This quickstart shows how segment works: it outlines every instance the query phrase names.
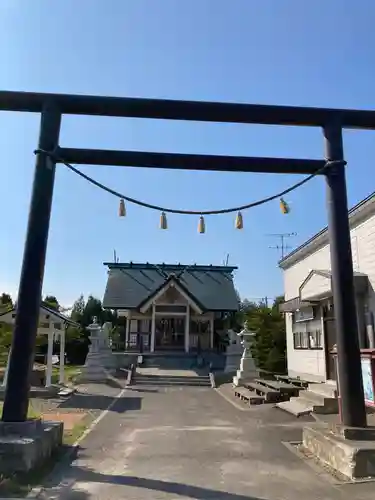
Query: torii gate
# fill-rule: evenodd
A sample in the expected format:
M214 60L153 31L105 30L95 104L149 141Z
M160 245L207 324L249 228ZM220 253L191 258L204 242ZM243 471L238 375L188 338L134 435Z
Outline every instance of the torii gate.
M342 128L375 129L375 111L368 111L224 103L52 94L1 91L0 96L0 110L41 113L41 125L29 217L18 296L16 317L2 418L4 422L26 421L29 396L29 378L32 365L43 279L57 156L67 162L79 164L126 166L203 170L306 174L312 174L322 170L328 159L331 163L322 173L326 181L333 292L336 317L339 385L342 402L342 423L348 426L366 427L366 417L361 370L354 292L353 273L343 150ZM61 120L64 114L105 116L254 124L307 126L320 127L323 131L327 160L312 160L283 158L220 156L64 148L59 148L59 136ZM54 153L56 157L43 154L40 150Z

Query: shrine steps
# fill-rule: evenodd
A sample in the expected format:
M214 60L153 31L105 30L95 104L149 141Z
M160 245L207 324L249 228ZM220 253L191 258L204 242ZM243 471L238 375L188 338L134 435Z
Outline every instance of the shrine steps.
M151 367L147 361L140 366L137 366L132 381L132 385L155 386L179 386L202 387L211 387L211 380L208 372L203 370L198 370L183 368L182 369L179 362L177 366L163 363L159 366L151 365Z
M291 397L289 401L280 402L276 404L277 407L297 417L307 415L311 413L322 414L334 414L338 413L338 402L336 386L329 382L324 383L309 383L307 389L300 391L300 392L298 397Z
M137 386L165 387L211 387L211 383L210 378L208 375L195 376L183 375L178 376L174 375L150 375L140 374L136 372L132 380L132 385Z

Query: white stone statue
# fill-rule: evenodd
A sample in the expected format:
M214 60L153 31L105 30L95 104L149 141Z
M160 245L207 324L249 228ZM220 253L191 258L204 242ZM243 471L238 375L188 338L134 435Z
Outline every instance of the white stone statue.
M86 328L90 331L90 345L85 364L80 375L80 381L104 381L108 378L109 374L105 366L106 361L101 348L102 346L102 329L97 322L97 318L93 317L93 323Z
M250 380L256 378L258 375L252 355L251 350L251 346L253 339L256 334L248 329L248 324L246 320L244 326L244 327L238 335L243 350L240 362L240 367L236 374L233 378L233 385L237 386L241 384L241 381Z
M110 345L110 333L112 329L112 322L105 322L101 330L101 340L102 338L101 346L101 350L103 357L103 363L106 368L112 372L115 371L116 366L116 362L114 354Z
M227 347L226 352L225 373L232 373L237 372L243 350L241 346L240 339L237 333L232 330L228 330L229 344Z

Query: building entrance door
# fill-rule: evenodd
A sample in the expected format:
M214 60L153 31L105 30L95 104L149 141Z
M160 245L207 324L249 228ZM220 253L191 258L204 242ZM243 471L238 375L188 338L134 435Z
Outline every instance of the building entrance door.
M155 328L155 347L158 349L184 349L185 327L185 317L173 318L164 318L156 319Z

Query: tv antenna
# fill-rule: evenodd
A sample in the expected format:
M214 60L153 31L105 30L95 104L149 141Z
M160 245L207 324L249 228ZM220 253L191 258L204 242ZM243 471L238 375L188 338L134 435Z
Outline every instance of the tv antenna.
M293 232L289 233L276 233L266 235L269 236L276 238L280 241L279 245L269 247L269 248L278 250L280 251L281 259L285 258L286 252L286 251L291 249L291 246L290 246L286 244L286 240L289 238L297 236L297 232Z

